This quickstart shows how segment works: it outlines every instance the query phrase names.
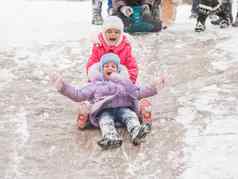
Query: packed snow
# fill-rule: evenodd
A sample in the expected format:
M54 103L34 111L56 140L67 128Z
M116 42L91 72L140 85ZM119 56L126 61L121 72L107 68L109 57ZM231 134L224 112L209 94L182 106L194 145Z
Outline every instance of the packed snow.
M0 103L0 151L2 155L0 159L0 178L9 179L44 178L48 179L57 178L125 178L200 179L238 179L238 172L235 165L238 160L238 139L237 135L238 119L238 69L238 37L237 28L221 29L212 25L207 20L207 28L205 32L199 33L194 33L195 20L189 18L191 5L179 5L177 12L177 17L174 25L161 33L134 36L128 35L140 68L140 82L143 83L154 78L154 75L162 71L168 73L168 81L167 86L158 97L152 99L155 119L152 134L147 137L147 141L140 147L132 146L125 132L121 132L125 141L120 149L109 151L102 151L95 143L101 138L98 130L82 131L76 130L74 121L77 105L58 94L48 83L48 73L55 71L62 72L67 80L80 85L86 82L85 64L89 55L92 44L101 28L91 25L91 1L38 1L11 0L1 3L0 10ZM103 15L106 16L105 8Z

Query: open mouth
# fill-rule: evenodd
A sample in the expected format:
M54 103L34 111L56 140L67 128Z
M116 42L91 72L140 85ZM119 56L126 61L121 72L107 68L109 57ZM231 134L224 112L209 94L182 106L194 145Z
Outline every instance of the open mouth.
M109 77L112 73L113 72L107 72L107 74Z
M112 42L116 41L116 38L110 38L110 41L114 41Z

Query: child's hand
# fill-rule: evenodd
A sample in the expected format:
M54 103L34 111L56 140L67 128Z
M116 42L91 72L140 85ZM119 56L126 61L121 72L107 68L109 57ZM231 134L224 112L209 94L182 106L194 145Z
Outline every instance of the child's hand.
M122 6L120 10L123 15L127 17L131 16L133 13L133 9L129 6L123 6L123 8Z
M157 91L158 91L164 88L165 84L166 81L164 76L161 76L160 78L154 81L153 85L156 87Z
M52 85L59 91L61 91L63 87L64 83L63 79L61 75L57 73L52 73L54 74L50 74L50 81L51 85Z

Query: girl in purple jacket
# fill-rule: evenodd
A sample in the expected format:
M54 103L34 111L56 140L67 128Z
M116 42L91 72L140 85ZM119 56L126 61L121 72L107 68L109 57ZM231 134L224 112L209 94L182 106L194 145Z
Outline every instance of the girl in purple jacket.
M113 148L121 146L122 140L116 129L117 122L125 125L131 138L132 143L136 145L140 144L147 133L147 129L145 125L140 124L138 116L138 99L144 98L156 95L158 90L163 87L164 83L163 79L158 80L151 85L146 87L139 87L132 83L128 78L124 78L120 73L120 59L116 54L108 53L103 55L100 61L100 66L99 66L101 74L91 82L80 88L76 88L65 82L61 76L57 74L51 76L51 82L61 94L68 97L74 101L77 102L88 100L92 101L92 106L90 112L90 122L96 127L100 128L102 135L102 139L97 144L104 149Z

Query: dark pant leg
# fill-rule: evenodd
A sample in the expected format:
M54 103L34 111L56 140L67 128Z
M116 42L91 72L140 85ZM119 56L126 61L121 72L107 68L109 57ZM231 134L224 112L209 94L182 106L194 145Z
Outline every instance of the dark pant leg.
M198 14L198 10L199 0L192 0L192 6L191 13Z
M231 11L230 7L231 9L231 5L228 0L223 0L222 4L217 8L215 9L213 13L217 15L221 21L222 23L222 20L224 24L224 20L227 25L229 25L230 24L232 19Z
M205 25L207 17L212 13L214 8L218 6L219 6L219 2L216 0L201 0L199 1L198 10L198 15L197 22L199 22L203 24L204 25Z

